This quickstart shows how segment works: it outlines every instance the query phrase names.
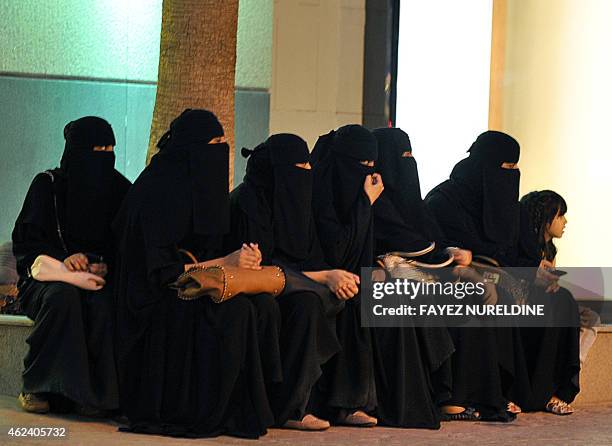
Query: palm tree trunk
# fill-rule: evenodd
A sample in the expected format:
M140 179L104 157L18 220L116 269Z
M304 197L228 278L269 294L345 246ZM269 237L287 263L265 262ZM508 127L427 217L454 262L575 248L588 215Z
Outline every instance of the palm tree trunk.
M168 128L171 121L186 108L205 108L215 113L223 126L230 148L230 188L233 183L234 135L234 95L238 6L238 0L163 0L163 7L157 91L147 156L147 163L157 150L156 145L159 139Z

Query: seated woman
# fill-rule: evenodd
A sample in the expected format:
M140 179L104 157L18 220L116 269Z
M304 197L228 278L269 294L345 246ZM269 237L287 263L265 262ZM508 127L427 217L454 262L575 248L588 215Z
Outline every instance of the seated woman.
M240 294L219 304L205 297L197 300L179 300L176 291L168 287L179 275L193 266L182 258L179 249L188 250L203 261L197 266L224 265L258 269L260 252L254 248L245 248L224 256L223 241L230 228L228 185L229 150L221 124L211 112L204 110L185 110L172 124L158 144L159 150L129 192L114 225L118 240L117 309L117 353L121 406L129 422L125 431L187 437L209 437L223 434L254 438L264 435L273 418L266 393L257 337L255 309L246 297Z
M383 191L383 184L380 175L374 173L374 162L378 157L376 140L368 130L359 125L347 125L319 138L312 153L313 171L313 215L326 262L333 268L341 268L358 275L362 267L371 267L373 263L373 217L372 206ZM324 368L318 410L335 418L336 423L354 426L374 426L378 420L366 413L376 409L377 403L371 335L370 329L362 327L361 318L360 299L358 294L348 301L336 320L338 336L342 349Z
M559 339L554 343L530 345L527 358L532 375L543 376L547 379L535 381L533 408L537 410L545 404L545 409L556 414L568 414L573 412L573 408L569 405L578 392L578 354L581 366L595 339L596 331L593 327L599 323L599 317L594 311L587 307L578 306L581 326L579 338L575 335L576 327L561 329L524 329L524 335L532 339L537 339L545 335L552 339L554 335ZM567 209L566 201L558 194L549 190L531 192L520 199L521 207L520 256L525 265L537 267L541 270L555 270L557 250L552 239L562 237L567 220L565 216ZM546 289L533 287L530 300L546 298L545 293L551 293L556 307L567 306L569 311L575 313L575 303L569 291L558 286L555 276Z
M564 315L570 326L554 326L539 328L521 328L519 339L514 335L504 351L514 351L513 363L516 378L524 366L528 379L528 385L518 381L508 393L516 398L526 410L546 410L559 414L572 413L565 404L557 403L560 398L566 403L571 402L579 390L575 378L579 370L578 347L578 308L570 293L563 289L557 290L555 285L557 278L544 268L537 268L541 259L526 262L519 250L519 234L521 227L521 216L518 194L520 174L517 167L520 151L519 143L508 135L500 132L489 131L480 135L470 149L470 156L457 164L451 174L451 179L432 190L426 199L445 229L447 236L464 241L464 246L472 247L475 254L483 254L494 258L503 266L532 266L537 273L525 278L533 281L529 291L529 302L554 301L555 312ZM551 285L546 288L535 286L540 279ZM554 297L546 295L554 292Z
M66 125L64 129L65 147L59 168L40 173L33 180L13 230L13 248L20 277L19 288L22 308L34 323L34 328L28 339L29 351L24 360L23 390L19 397L22 408L30 412L44 413L50 410L69 411L73 405L83 415L99 415L118 408L118 396L113 344L113 282L109 271L113 269L113 247L110 224L131 183L114 169L115 157L113 151L115 140L111 126L103 119L96 117L83 117ZM87 291L65 282L39 282L30 277L30 268L39 255L47 255L63 262L69 271L88 271L100 277L99 285L105 284L99 291Z
M378 403L377 415L386 424L401 427L420 427L437 428L441 419L439 406L450 398L452 381L451 370L451 356L455 350L452 339L445 327L397 327L393 328L373 328L373 337ZM384 179L385 189L374 205L374 225L375 255L383 255L391 251L420 252L436 241L435 249L420 260L435 262L439 258L449 258L444 252L448 247L441 238L439 229L422 202L417 168L408 135L399 128L383 128L372 131L378 142L378 153L377 170ZM458 264L470 264L471 253L457 248L449 248Z
M518 195L520 173L517 168L521 148L513 137L500 132L488 131L479 136L469 149L469 156L456 164L448 180L435 187L426 197L425 202L451 244L471 250L474 256L483 255L493 258L504 266L511 266L516 255L519 216ZM515 403L522 405L528 402L530 395L530 387L524 355L520 329L510 328L451 328L457 350L452 364L456 371L453 382L454 404L461 407L471 401L483 411L489 413L492 419L499 418L509 420L513 419L512 414L504 415L503 410L518 414L521 409ZM500 300L509 302L510 297L497 286ZM487 364L480 363L475 358L486 358Z
M267 376L270 402L279 426L304 430L319 430L329 428L330 422L314 417L308 404L315 385L322 373L321 366L340 350L335 331L335 316L343 307L343 301L353 297L358 291L359 276L342 270L331 270L324 262L312 214L312 172L309 162L310 156L306 142L298 136L290 134L281 134L272 136L253 150L243 149L243 153L248 159L244 181L231 194L232 234L236 244L244 240L257 243L263 257L262 264L280 264L288 277L285 291L278 297L253 296L252 301L259 311L270 311L260 306L275 305L282 316L276 321L270 317L273 326L260 330L262 344L277 343L278 347L268 349L267 355L279 356L266 362L280 362L280 376L275 379ZM267 373L272 367L264 367Z

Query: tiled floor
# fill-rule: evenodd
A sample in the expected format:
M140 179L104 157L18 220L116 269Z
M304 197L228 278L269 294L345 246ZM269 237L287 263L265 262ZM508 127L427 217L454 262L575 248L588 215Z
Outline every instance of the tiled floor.
M319 433L307 433L273 429L258 441L243 440L227 437L211 439L191 440L130 434L118 432L116 424L73 417L45 416L24 413L19 409L16 399L0 395L0 445L80 444L89 446L152 445L172 445L187 444L226 445L243 444L247 445L268 444L282 446L316 445L320 446L337 445L359 446L364 445L408 445L412 446L432 444L443 445L447 444L480 446L491 445L553 445L612 445L612 403L582 406L571 416L561 417L543 413L521 414L517 421L509 424L493 423L472 423L466 422L444 423L440 430L435 431L382 428L365 429L347 428L335 428ZM10 426L60 426L68 429L68 439L18 439L7 437L7 431Z

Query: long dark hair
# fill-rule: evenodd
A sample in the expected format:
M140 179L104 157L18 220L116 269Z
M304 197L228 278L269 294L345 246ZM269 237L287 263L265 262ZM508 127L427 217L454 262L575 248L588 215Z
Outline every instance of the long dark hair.
M557 251L552 239L546 242L545 235L547 226L549 226L557 215L563 216L567 211L567 206L566 202L562 196L555 192L550 190L530 192L521 198L520 202L527 211L529 222L529 229L537 235L538 248L542 255L546 260L552 261L556 257Z

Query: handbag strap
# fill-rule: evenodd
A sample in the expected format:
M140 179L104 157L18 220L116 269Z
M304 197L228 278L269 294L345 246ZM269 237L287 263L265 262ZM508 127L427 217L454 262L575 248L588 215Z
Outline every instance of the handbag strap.
M55 216L56 226L56 230L63 249L67 256L69 253L66 244L63 237L63 232L61 228L58 211L57 199L55 179L53 173L49 170L42 172L49 176L51 180L53 187L53 197Z
M480 255L478 254L473 256L473 259L476 261L473 263L480 263L477 261L479 260L483 262L479 262L484 263L490 265L488 266L500 267L500 263L495 259L484 255Z
M198 262L197 258L189 251L185 249L179 248L178 251L182 254L189 258L194 264L197 264Z

